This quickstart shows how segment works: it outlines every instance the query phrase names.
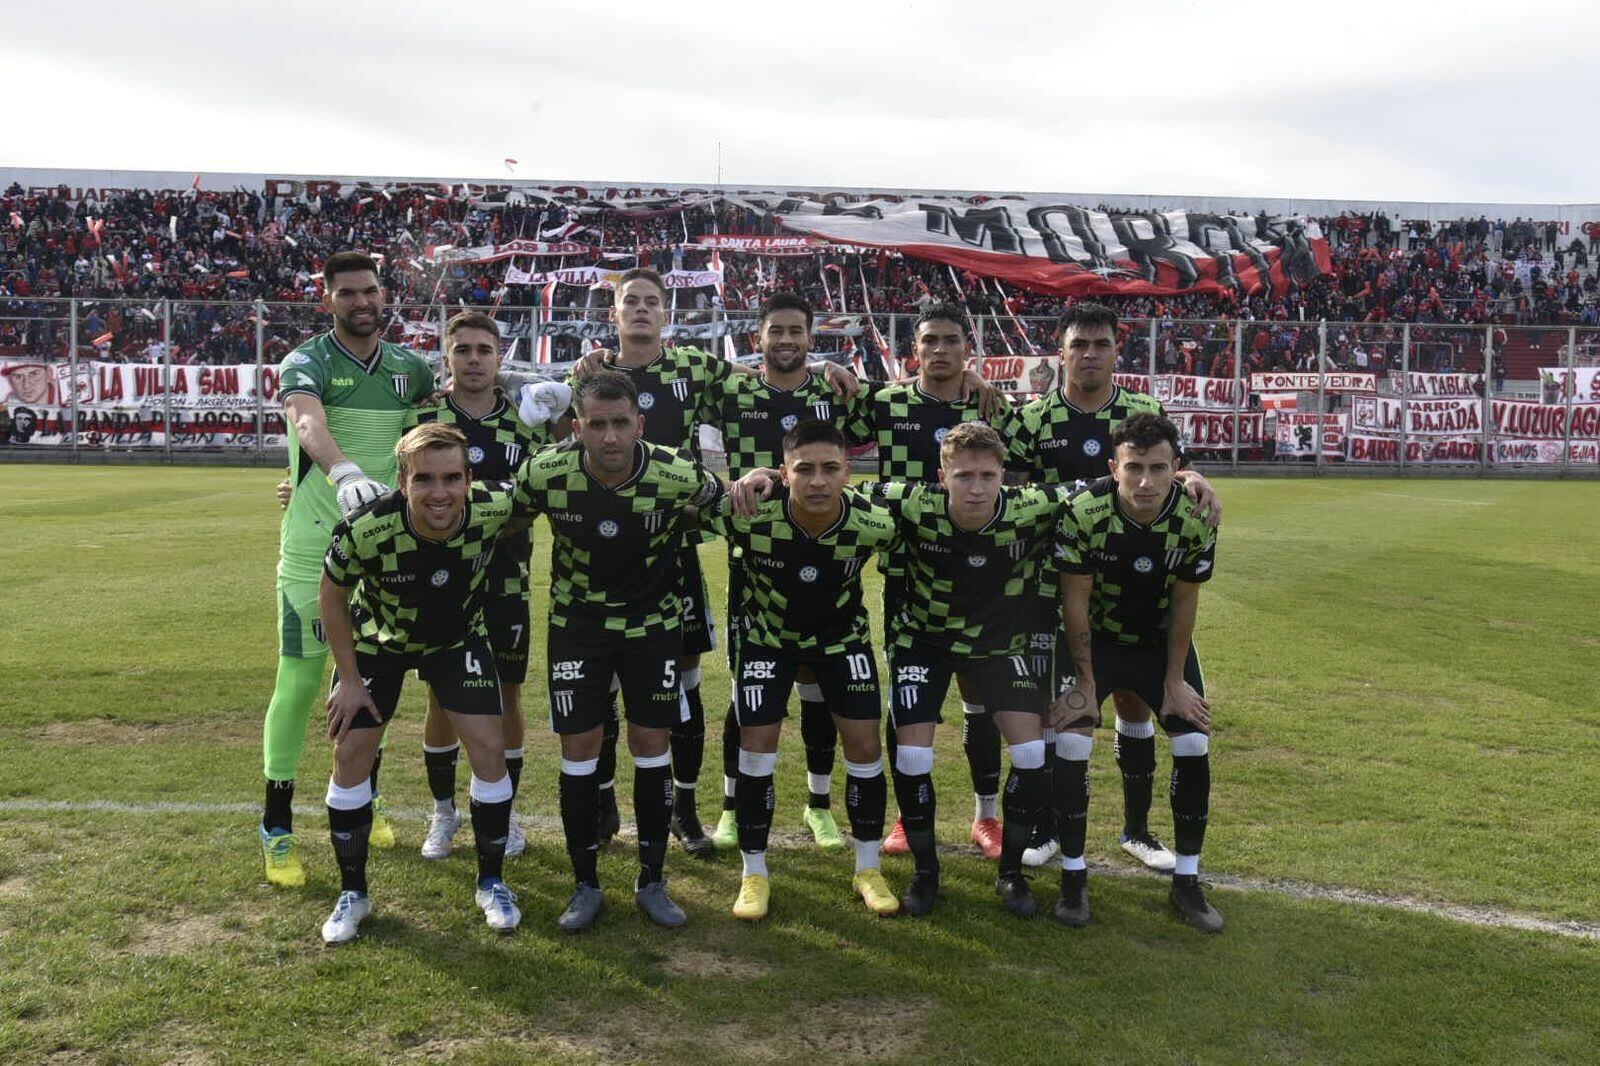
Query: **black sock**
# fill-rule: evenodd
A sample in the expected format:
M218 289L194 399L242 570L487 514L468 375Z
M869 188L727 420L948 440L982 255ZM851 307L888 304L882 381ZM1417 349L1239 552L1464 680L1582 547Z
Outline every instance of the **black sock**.
M934 834L936 814L936 798L931 774L905 775L897 769L894 773L895 794L899 805L909 847L914 857L915 867L918 872L938 872L939 866Z
M603 726L601 750L598 758L596 775L599 785L607 785L614 782L616 769L616 755L620 730L616 694L612 692L606 719Z
M281 829L287 832L292 832L293 818L292 808L295 786L295 781L291 779L278 781L268 779L266 783L262 825L267 830Z
M507 753L505 760L507 771L511 781L514 799L520 786L520 778L524 766L525 758L523 754L512 755ZM519 751L522 749L511 749Z
M634 779L634 807L638 838L638 850L641 869L638 883L640 887L651 882L661 880L669 833L668 827L673 807L673 772L669 766L641 767L636 765Z
M512 800L487 803L472 799L470 803L470 815L475 837L478 866L478 876L480 884L487 879L498 879L502 878L504 851L508 834Z
M738 825L738 846L742 852L763 852L767 850L775 803L774 779L771 774L759 777L742 773L737 777L736 794Z
M857 841L873 841L882 839L885 818L887 791L887 783L881 770L871 777L848 776L846 780L845 804L853 835Z
M692 786L698 783L704 755L705 729L704 713L700 685L684 690L683 697L688 710L687 720L678 722L672 729L670 734L671 770L674 780Z
M579 775L561 773L558 784L559 807L567 849L577 883L598 887L597 873L599 780L598 773Z
M1023 852L1032 838L1037 810L1044 805L1045 777L1043 768L1019 769L1013 766L1008 776L1002 798L1004 816L1001 853L998 872L1001 876L1021 874Z
M1124 799L1124 835L1145 835L1148 831L1148 817L1152 802L1153 779L1156 767L1156 742L1154 736L1135 738L1116 732L1114 741L1116 758L1121 773Z
M369 777L372 795L375 799L379 794L379 774L384 752L381 745L374 754L372 768Z
M807 773L826 776L832 774L835 763L835 750L837 743L837 728L824 702L800 700L801 713L801 731L806 753ZM827 810L830 806L830 796L825 793L819 793L809 790L808 805L813 808Z
M372 804L368 802L359 808L348 810L327 807L331 841L341 873L341 891L367 892L366 866L368 854L368 839L373 818Z
M1201 852L1208 822L1210 781L1209 758L1209 754L1193 756L1174 756L1171 778L1171 806L1174 820L1175 852L1185 855L1197 855Z
M974 794L982 796L993 796L999 792L1001 765L1001 737L991 713L963 714L963 745L970 771Z
M436 802L450 801L453 806L456 786L456 768L460 749L459 744L443 751L424 750L424 762L431 794Z
M1090 793L1089 760L1067 760L1053 754L1054 766L1052 777L1053 795L1057 828L1060 834L1061 854L1068 858L1080 858L1084 852Z
M739 776L738 765L738 757L740 737L740 731L731 701L724 722L722 738L722 766L724 779L735 779ZM736 811L735 796L724 794L722 809L726 811Z
M1034 815L1034 841L1058 839L1054 805L1051 798L1054 793L1053 779L1054 757L1053 742L1046 740L1046 759L1041 771L1043 783L1039 801L1036 805Z

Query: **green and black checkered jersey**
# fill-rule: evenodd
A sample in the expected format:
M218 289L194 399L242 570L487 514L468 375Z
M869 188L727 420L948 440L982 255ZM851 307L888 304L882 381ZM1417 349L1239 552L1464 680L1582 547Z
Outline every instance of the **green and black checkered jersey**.
M1055 490L1029 486L1002 488L994 517L978 531L961 530L949 515L950 498L942 487L890 482L863 486L895 513L903 546L899 556L907 565L906 587L899 618L884 623L896 646L929 645L971 658L1019 652L1025 639L1020 597L1037 584L1039 571L1053 556L1063 504Z
M452 647L474 633L482 634L480 597L494 541L513 513L511 485L474 482L469 487L463 524L446 542L434 542L416 533L410 523L405 496L395 491L337 524L324 561L324 573L337 585L357 588L352 606L358 651L376 654L428 653Z
M1114 385L1110 398L1098 410L1079 410L1066 397L1064 387L1059 387L1021 407L1009 437L1008 469L1029 473L1033 483L1070 486L1106 476L1112 453L1110 436L1116 426L1135 413L1164 414L1162 405L1153 397Z
M635 637L678 628L682 624L676 555L683 536L680 514L688 506L706 507L722 496L723 484L685 453L638 441L634 473L621 486L611 489L589 474L580 441L573 439L538 451L517 471L515 500L519 514L546 514L552 528L551 593L551 624L563 628L584 624Z
M1194 504L1180 486L1174 483L1159 515L1146 526L1124 515L1113 478L1107 477L1095 481L1069 496L1062 519L1056 559L1061 573L1095 575L1090 609L1093 632L1125 644L1147 646L1164 645L1171 586L1177 580L1198 583L1211 579L1217 534L1200 517Z
M490 482L511 481L520 463L537 448L554 442L549 424L530 427L521 421L514 407L497 387L495 406L480 420L459 408L449 396L440 407L416 409L407 425L408 430L418 424L435 421L456 425L468 437L468 461L475 479ZM531 528L499 539L489 565L486 592L488 596L525 599L529 592L529 560L532 548Z
M758 646L835 655L870 640L867 614L862 601L861 571L870 557L899 543L894 513L861 492L846 488L838 521L814 538L791 518L788 493L781 489L751 517L734 516L726 498L702 518L703 527L727 539L743 574L745 640Z
M718 388L715 415L707 421L720 431L723 438L730 478L737 479L755 469L782 465L782 438L801 421L810 419L832 422L843 430L850 424L851 407L840 402L832 387L821 374L809 373L803 383L791 391L775 387L760 376L735 372Z
M698 454L697 426L701 423L716 423L715 404L721 390L713 388L737 372L731 362L693 347L664 347L656 358L644 366L635 368L618 364L607 368L629 375L637 390L639 408L645 419L643 441L681 451ZM566 382L575 389L579 383L575 375Z

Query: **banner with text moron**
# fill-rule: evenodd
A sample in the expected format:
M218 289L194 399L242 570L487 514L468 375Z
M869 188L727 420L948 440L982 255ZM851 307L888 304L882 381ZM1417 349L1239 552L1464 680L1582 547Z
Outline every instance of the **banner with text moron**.
M791 230L843 244L892 249L1041 292L1065 295L1167 295L1189 292L1282 293L1333 271L1327 242L1314 220L1225 215L1183 211L1104 212L1049 201L1007 197L976 205L957 199L919 198L841 203L792 198L729 197L733 202L767 214Z

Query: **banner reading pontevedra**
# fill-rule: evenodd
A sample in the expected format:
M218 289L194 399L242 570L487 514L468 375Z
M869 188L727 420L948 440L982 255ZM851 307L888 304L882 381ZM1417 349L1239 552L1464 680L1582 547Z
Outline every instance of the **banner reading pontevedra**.
M1332 271L1328 244L1314 220L1207 214L1187 211L1105 212L1052 202L1007 197L975 205L962 200L913 198L844 203L788 198L728 197L743 206L769 214L791 230L819 236L836 243L888 248L1038 291L1066 295L1159 295L1189 292L1281 292Z

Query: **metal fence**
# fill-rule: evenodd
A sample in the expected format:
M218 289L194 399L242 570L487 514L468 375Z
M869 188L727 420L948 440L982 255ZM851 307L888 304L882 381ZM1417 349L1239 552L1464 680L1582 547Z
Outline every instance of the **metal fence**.
M1138 319L1124 322L1118 370L1124 385L1157 395L1183 430L1187 446L1209 463L1366 464L1399 467L1594 469L1600 466L1600 327ZM327 314L317 304L38 299L0 302L0 438L9 448L82 454L157 453L168 458L208 454L263 461L283 448L285 430L277 393L277 365L296 345L329 326ZM974 341L984 375L1020 400L1061 383L1053 320L999 314L974 317ZM604 308L495 307L512 364L553 374L594 345L615 343ZM910 316L818 313L814 346L819 356L852 363L868 373L910 366L914 320ZM754 315L711 307L683 307L675 311L668 338L736 358L754 353ZM445 322L457 308L435 305L392 307L386 337L435 356Z

